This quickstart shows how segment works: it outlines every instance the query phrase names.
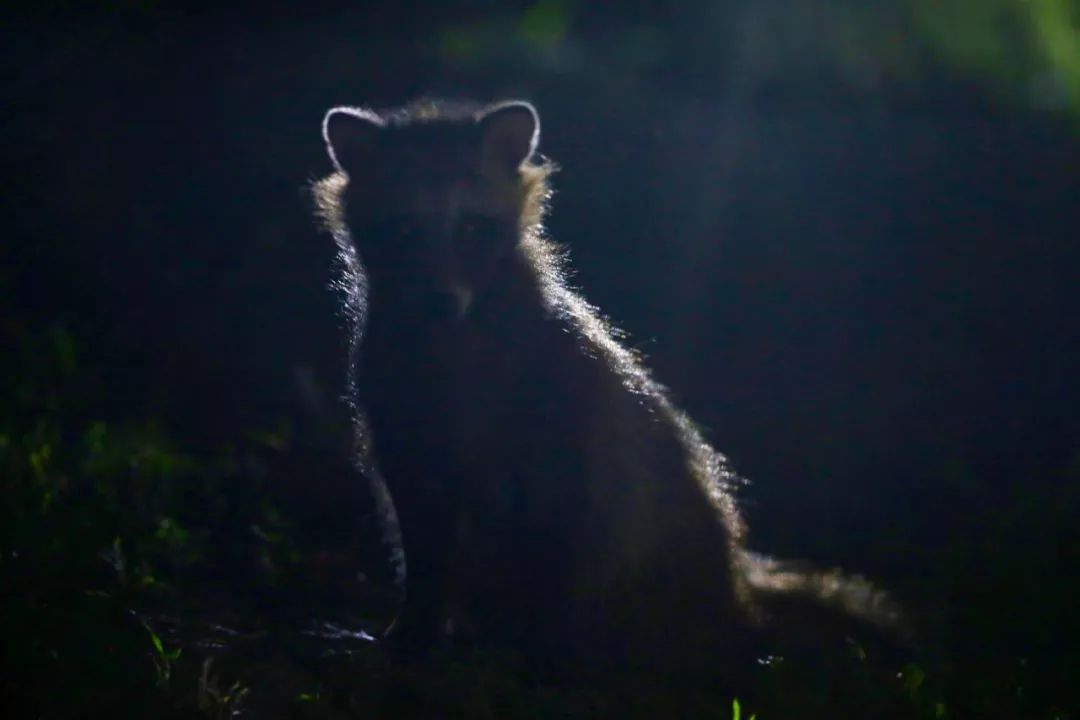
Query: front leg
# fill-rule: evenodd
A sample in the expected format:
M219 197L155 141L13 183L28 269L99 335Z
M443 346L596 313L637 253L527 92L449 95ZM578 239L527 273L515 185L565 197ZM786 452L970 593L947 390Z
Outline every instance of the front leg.
M455 543L456 507L449 492L408 492L399 488L393 497L398 516L404 553L405 583L404 604L387 637L391 650L406 657L422 655L443 644L447 634L448 597Z

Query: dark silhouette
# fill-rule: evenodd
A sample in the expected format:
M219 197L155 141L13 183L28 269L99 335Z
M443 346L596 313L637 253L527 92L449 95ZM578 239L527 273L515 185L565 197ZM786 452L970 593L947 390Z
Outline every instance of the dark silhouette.
M381 113L351 108L335 108L325 117L324 134L338 172L315 185L318 208L341 248L348 307L355 324L357 409L365 458L387 479L400 519L408 568L408 596L398 630L406 645L427 647L446 636L463 635L524 649L530 657L683 675L740 662L756 621L800 598L798 615L811 606L887 627L899 626L899 611L886 596L861 579L787 565L744 550L745 531L733 495L739 480L602 317L565 283L564 256L543 235L541 224L551 165L534 159L539 123L533 107L518 101L490 106L423 102Z

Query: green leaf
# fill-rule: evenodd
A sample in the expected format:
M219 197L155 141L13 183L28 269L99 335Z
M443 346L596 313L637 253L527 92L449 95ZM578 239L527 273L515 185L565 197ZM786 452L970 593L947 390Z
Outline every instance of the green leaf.
M152 630L148 629L152 642L155 648L159 655L166 656L161 638Z
M918 664L910 663L903 668L902 674L904 687L910 697L917 697L925 681L926 677L925 672Z

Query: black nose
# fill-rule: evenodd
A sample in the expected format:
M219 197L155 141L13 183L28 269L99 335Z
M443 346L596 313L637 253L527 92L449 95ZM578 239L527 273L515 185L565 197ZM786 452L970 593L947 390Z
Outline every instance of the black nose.
M430 291L422 298L420 306L421 311L428 320L438 322L450 322L458 320L462 313L462 305L461 298L455 293L448 291Z

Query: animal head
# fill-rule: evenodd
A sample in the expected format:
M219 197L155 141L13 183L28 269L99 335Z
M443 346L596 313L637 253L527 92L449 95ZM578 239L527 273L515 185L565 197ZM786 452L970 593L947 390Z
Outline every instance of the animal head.
M352 107L333 108L325 117L322 133L338 173L338 189L331 208L350 235L366 269L371 302L391 308L404 319L436 324L456 323L467 317L498 275L500 262L514 249L527 229L538 222L543 182L541 168L528 163L538 143L539 123L535 109L529 103L514 101L485 106L423 102L383 113Z

